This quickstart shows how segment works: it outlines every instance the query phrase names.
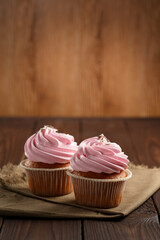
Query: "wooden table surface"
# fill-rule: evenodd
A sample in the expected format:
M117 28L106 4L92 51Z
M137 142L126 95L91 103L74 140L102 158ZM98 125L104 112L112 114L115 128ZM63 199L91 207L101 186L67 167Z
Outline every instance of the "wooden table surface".
M44 125L52 125L59 129L59 131L74 135L77 142L80 143L83 139L103 133L112 141L114 141L118 143L129 157L130 161L136 164L145 164L151 167L156 166L160 166L160 119L88 119L77 118L73 119L63 118L0 118L0 167L9 162L16 164L18 164L22 157L24 144L27 138L41 127ZM139 208L126 217L118 220L76 220L36 219L15 217L10 218L1 216L0 221L0 240L24 240L59 239L72 240L89 239L93 240L110 239L123 239L127 240L134 239L146 239L150 240L155 239L160 240L160 190L159 190Z

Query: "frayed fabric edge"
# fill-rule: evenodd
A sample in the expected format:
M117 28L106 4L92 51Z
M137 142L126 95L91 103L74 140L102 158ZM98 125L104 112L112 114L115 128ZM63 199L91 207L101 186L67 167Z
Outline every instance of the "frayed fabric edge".
M160 170L160 167L155 167L157 166L151 167L150 167L147 165L143 164L139 164L137 165L131 162L129 162L129 168L143 169L157 170Z

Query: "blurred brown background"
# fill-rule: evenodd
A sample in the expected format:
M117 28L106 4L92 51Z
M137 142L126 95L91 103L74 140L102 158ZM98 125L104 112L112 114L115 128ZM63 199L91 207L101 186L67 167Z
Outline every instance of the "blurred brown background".
M0 2L0 116L128 116L132 117L160 116L160 0L94 0L68 0L7 0Z

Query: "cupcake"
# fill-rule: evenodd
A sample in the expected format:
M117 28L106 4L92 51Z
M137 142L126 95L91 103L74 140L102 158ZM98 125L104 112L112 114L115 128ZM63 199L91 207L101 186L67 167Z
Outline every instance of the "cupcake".
M19 164L26 170L29 188L35 194L42 196L55 196L64 195L69 193L73 191L72 180L71 182L71 177L66 174L66 170L70 169L70 160L72 156L73 156L77 149L77 144L74 140L74 137L68 134L58 133L56 129L50 126L45 126L36 133L27 139L24 147L25 155L28 158L24 160Z
M121 148L117 143L112 143L102 134L98 137L93 137L85 140L80 144L76 153L72 157L70 162L72 170L67 171L67 174L72 177L73 186L76 200L78 204L92 207L103 208L111 208L115 207L119 205L121 201L126 182L130 177L131 179L132 173L127 169L129 164L128 156L123 153Z

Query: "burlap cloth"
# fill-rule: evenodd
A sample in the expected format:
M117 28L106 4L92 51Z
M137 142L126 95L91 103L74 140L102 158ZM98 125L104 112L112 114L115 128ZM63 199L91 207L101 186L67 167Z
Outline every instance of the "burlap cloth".
M75 201L74 193L67 195L59 197L51 197L49 198L36 196L29 191L24 170L20 166L12 165L11 163L4 166L0 171L0 216L18 216L52 218L115 218L122 217L127 215L143 203L155 192L160 188L160 168L153 168L151 169L145 166L136 166L131 163L129 168L132 172L133 175L131 179L127 181L126 186L121 204L118 207L110 209L103 209L91 208L78 205Z

